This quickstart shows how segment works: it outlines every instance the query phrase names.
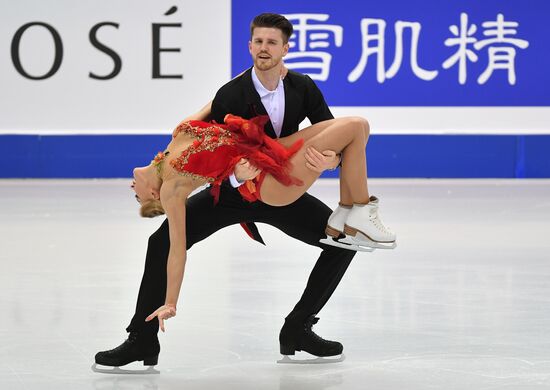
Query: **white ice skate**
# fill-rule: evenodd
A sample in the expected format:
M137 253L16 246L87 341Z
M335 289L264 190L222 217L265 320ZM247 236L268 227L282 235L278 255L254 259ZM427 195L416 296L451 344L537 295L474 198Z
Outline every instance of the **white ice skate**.
M385 249L394 249L396 246L396 234L387 228L382 222L378 214L379 199L375 197L371 197L369 203L365 205L361 205L355 204L349 214L344 226L344 234L347 236L339 241L362 247Z
M343 242L344 236L344 228L345 222L352 207L339 205L330 216L328 220L325 232L327 236L326 238L320 240L320 243L355 251L363 251L370 252L374 250L373 248L362 247L353 243Z

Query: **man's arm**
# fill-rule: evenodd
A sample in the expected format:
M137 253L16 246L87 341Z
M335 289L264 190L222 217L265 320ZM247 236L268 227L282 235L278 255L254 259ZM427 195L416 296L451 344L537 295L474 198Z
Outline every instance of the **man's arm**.
M322 93L313 80L309 76L305 75L306 79L306 115L312 124L314 124L325 120L334 119L334 117L328 106Z
M193 120L208 121L212 119L212 110L213 100L211 100L202 108L197 112L185 118L182 122ZM285 68L283 68L282 76L283 78L286 74L288 70ZM241 76L242 74L246 72L246 69L239 74L232 79L234 79ZM219 103L218 101L215 103Z
M210 118L212 107L212 100L211 100L203 107L197 112L185 118L180 122L184 122L193 120L208 121L210 120Z
M306 115L312 124L314 124L325 120L334 119L334 118L320 90L311 78L306 75L307 89L307 100ZM331 150L319 151L312 147L311 147L306 150L305 156L307 168L320 173L326 170L333 170L337 168L341 161L340 155Z

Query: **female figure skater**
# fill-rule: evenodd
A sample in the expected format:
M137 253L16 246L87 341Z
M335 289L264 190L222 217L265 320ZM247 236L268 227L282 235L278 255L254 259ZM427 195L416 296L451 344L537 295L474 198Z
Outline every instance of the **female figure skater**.
M259 200L273 206L283 206L294 202L307 191L320 174L308 167L306 155L314 158L313 148L320 151L331 150L342 155L340 182L340 203L329 219L326 230L327 235L336 238L344 234L351 239L372 247L395 248L396 235L384 226L378 216L378 199L368 196L365 147L369 134L369 125L363 118L353 117L333 119L318 123L286 137L274 140L264 134L263 127L268 117L258 117L248 120L227 114L224 125L196 121L182 122L174 131L172 139L164 152L159 152L149 166L134 169L134 181L132 186L141 205L140 214L145 217L152 217L166 213L169 223L170 247L167 266L167 290L165 304L147 317L146 322L158 317L160 328L164 331L164 320L176 316L176 306L184 274L186 259L186 221L185 206L187 197L197 188L210 182L215 200L219 194L219 186L233 171L235 165L244 157L258 169L259 175L239 187L240 194L248 201Z

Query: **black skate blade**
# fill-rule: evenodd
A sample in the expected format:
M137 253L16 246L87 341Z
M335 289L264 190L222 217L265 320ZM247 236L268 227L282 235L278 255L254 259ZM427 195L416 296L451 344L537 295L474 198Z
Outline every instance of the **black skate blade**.
M328 357L317 357L313 355L305 354L310 357L304 358L292 358L288 355L283 355L282 359L277 361L278 364L329 364L342 362L346 359L344 354Z
M156 370L153 366L149 366L144 369L138 369L134 370L130 369L126 369L118 367L114 367L98 365L95 363L90 367L93 372L105 374L113 374L136 375L143 375L160 374L160 371Z

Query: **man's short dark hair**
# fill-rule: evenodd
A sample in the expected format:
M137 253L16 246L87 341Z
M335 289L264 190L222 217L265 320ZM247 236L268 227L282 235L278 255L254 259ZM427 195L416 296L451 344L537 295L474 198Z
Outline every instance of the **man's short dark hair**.
M254 29L258 27L276 28L282 31L284 44L288 43L288 41L293 32L293 26L283 15L270 13L263 13L256 16L251 23L250 28L250 33L252 38Z

